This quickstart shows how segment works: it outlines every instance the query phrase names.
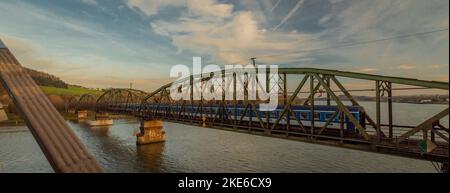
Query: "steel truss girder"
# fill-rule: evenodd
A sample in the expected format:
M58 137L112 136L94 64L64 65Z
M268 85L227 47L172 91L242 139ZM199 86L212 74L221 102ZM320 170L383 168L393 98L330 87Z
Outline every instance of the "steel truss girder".
M323 88L324 87L328 94L332 95L331 96L337 104L337 106L339 109L341 111L346 115L351 122L355 125L359 132L366 140L370 140L371 138L369 135L361 125L356 119L349 111L342 102L336 95L327 85L323 79L321 78L316 74L315 75L314 75L318 81L319 79L319 81Z
M423 122L416 127L412 129L405 133L395 140L396 143L399 143L403 141L409 137L420 131L427 131L432 129L432 125L437 121L438 121L448 115L449 115L449 108L447 108L442 111L428 119ZM447 137L447 141L448 143L448 139Z

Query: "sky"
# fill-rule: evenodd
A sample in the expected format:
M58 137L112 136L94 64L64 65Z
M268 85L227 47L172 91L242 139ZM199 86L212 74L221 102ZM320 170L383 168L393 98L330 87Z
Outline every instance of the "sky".
M151 91L170 81L169 77L170 67L179 64L192 65L192 56L202 56L204 65L247 64L250 57L256 57L259 64L276 64L282 67L307 67L342 70L375 74L417 78L426 80L449 81L449 34L448 30L428 34L411 36L346 47L339 47L348 43L363 42L445 29L449 27L449 0L254 0L68 0L0 0L0 38L9 47L24 66L54 74L69 83L94 88L128 87L131 81L134 87L146 91Z

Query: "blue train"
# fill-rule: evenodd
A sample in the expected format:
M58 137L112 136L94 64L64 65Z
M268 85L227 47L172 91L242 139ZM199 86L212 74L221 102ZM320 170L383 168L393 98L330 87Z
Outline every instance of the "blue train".
M314 120L317 126L320 126L320 123L325 124L335 113L338 109L337 106L316 105L314 112ZM305 126L311 121L313 117L311 113L310 106L290 106L295 116L290 118L291 119L290 124L294 125L298 124L296 119L306 123ZM349 111L365 129L365 112L362 106L348 106L346 107ZM183 111L180 115L191 115L196 112L197 118L202 116L201 112L197 111L198 105L193 106L189 105L184 106L183 110L181 106L171 105L172 111ZM239 119L245 112L245 106L241 104L237 105L227 105L227 110L232 119L234 119L233 115L238 115ZM169 105L160 105L159 107L155 104L147 104L144 108L151 111L155 110L157 107L159 113L166 113L169 109ZM271 123L275 122L282 112L285 106L281 105L275 110L269 112L269 118ZM203 108L204 113L212 114L214 115L220 112L220 105L204 105ZM351 123L347 116L343 115L345 127L348 132L356 132L355 124ZM247 111L246 115L242 119L248 121L251 115L256 122L256 114L252 111ZM257 107L257 112L263 121L267 121L266 112L262 111L258 111ZM331 123L340 123L341 116L337 114L331 121ZM287 123L283 119L279 124Z

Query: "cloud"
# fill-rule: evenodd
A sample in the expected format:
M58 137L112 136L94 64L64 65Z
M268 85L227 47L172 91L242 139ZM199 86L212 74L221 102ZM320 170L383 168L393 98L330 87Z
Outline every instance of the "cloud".
M339 45L351 42L361 42L386 38L445 28L448 28L448 1L432 0L428 1L412 0L407 1L397 0L380 0L376 1L366 0L352 0L339 2L333 0L330 11L320 16L317 23L325 29L321 31L321 39L329 45ZM325 65L335 69L348 70L354 69L361 70L362 66L368 69L379 69L377 73L385 75L408 77L413 77L421 79L430 78L425 76L425 68L433 69L429 64L443 64L448 63L448 31L443 32L393 39L388 41L378 42L355 46L323 51L322 54L328 57L343 58L342 62L329 62ZM436 74L436 72L427 71L427 73Z
M398 69L407 70L415 69L417 67L413 65L403 64L401 65L400 65L397 67Z
M378 71L378 69L374 68L362 68L354 70L356 72L361 72L365 73L374 72Z
M435 64L430 66L432 67L430 68L437 69L447 67L448 69L449 65L447 64Z
M61 67L59 63L54 59L50 57L46 57L41 55L33 45L30 41L20 38L3 35L1 35L6 46L11 50L21 63L23 65L34 69L41 70L53 70L59 67Z
M321 25L323 25L327 23L329 20L330 22L331 16L332 15L328 14L324 16L319 20L318 24Z
M402 0L380 0L376 1L368 0L352 0L349 6L343 9L337 9L333 16L337 18L339 22L339 34L341 39L347 39L351 37L355 38L380 37L387 33L392 34L401 34L422 31L425 29L435 29L441 27L448 27L448 1L433 0L427 1L418 1L410 0L406 1ZM335 5L337 8L339 5Z
M288 20L301 8L304 2L304 0L301 0L297 2L297 3L289 12L282 20L273 30L274 31L275 31Z
M82 2L87 4L90 5L97 5L98 4L96 0L82 0Z
M151 16L157 14L160 8L170 6L180 6L184 5L185 1L183 0L127 0L126 2L127 6L131 8L139 11L148 16Z
M174 81L174 79L164 78L154 78L150 79L138 78L124 78L120 76L109 76L95 77L79 75L73 76L74 75L64 76L64 81L71 82L69 83L84 86L91 88L129 88L131 82L134 89L137 89L148 92L152 92L153 91L161 86Z
M148 16L156 15L161 8L170 7L187 7L189 11L189 14L196 15L208 16L219 17L225 17L230 15L233 9L233 4L226 4L218 3L214 0L128 0L127 5L131 8L138 10Z
M233 14L231 19L212 20L193 18L182 18L174 22L162 21L161 20L151 23L152 28L155 33L172 38L173 43L178 49L189 50L197 54L203 55L208 54L214 57L218 61L228 63L242 63L247 61L251 57L270 54L280 54L290 50L297 49L301 46L316 45L319 41L313 42L308 40L313 39L312 35L295 33L288 33L268 32L259 26L252 13L248 11L241 11ZM289 57L301 58L304 54L287 56L285 59ZM267 57L263 61L271 62L273 58Z
M282 0L278 0L273 6L270 11L271 12L273 12L275 8L277 8L281 1Z
M347 2L340 0L329 0L327 12L313 13L311 17L318 19L307 21L324 29L307 33L306 27L293 22L293 29L288 32L279 29L290 19L301 14L297 10L304 9L305 15L313 4L298 1L294 7L290 8L287 15L282 15L282 21L274 21L280 16L270 11L276 7L282 7L280 1L262 1L258 3L245 1L234 4L238 9L233 9L233 4L223 3L213 0L201 1L209 7L229 7L223 11L214 11L215 15L205 11L193 12L202 8L197 6L200 1L172 1L170 5L159 2L150 8L143 5L138 5L135 0L135 9L150 10L148 15L156 14L162 7L173 6L178 7L181 16L177 18L155 18L150 24L151 30L156 34L166 37L176 48L178 53L193 54L205 56L211 56L213 61L228 63L247 61L251 57L257 57L259 62L276 63L294 63L306 66L331 66L336 69L353 69L352 65L364 65L366 69L378 69L382 74L389 67L405 63L414 64L413 61L417 60L417 65L425 62L433 57L429 56L417 58L410 55L420 55L428 47L448 41L448 34L444 33L433 41L424 43L423 37L413 37L406 39L398 39L387 42L335 49L329 49L318 52L317 51L298 53L294 52L298 50L312 50L316 48L331 47L349 42L367 41L434 29L448 22L448 9L443 6L449 2L435 1L429 4L422 1L382 0L375 2L368 0L358 0ZM393 67L398 70L392 70L386 73L396 74L401 67ZM435 58L439 58L440 50L432 54ZM432 63L443 63L437 59L432 59ZM342 59L335 61L328 59L333 57ZM277 26L272 30L266 30L271 26ZM431 15L429 10L435 10ZM260 16L265 12L266 16Z
M153 32L172 40L172 44L179 50L186 50L198 55L207 56L212 56L216 62L244 64L248 62L249 58L268 54L273 55L282 54L290 50L293 50L308 46L319 45L321 41L317 40L317 36L308 34L296 33L277 32L267 31L256 18L252 11L239 11L231 12L233 5L229 4L220 4L213 1L202 1L200 2L208 4L208 10L216 8L219 9L213 13L202 11L198 11L195 16L191 13L185 14L176 20L169 21L162 19L156 20L150 23ZM292 55L281 57L265 57L258 62L275 62L299 60L303 58L304 54L292 54ZM193 5L200 5L199 1L189 1L186 7L190 10L201 10L202 8Z
M187 1L187 5L188 9L191 11L191 14L205 16L221 17L225 17L230 16L232 11L233 11L233 5L231 4L226 4L218 3L217 4L215 0L189 0Z

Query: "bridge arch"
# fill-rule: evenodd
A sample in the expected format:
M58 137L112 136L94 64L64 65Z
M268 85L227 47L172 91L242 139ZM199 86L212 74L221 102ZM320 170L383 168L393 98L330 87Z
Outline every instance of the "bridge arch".
M97 100L95 95L89 94L83 94L79 99L76 108L76 110L95 110L96 102Z
M127 112L138 112L139 108L139 104L141 104L142 98L148 94L144 91L133 89L126 89L116 88L114 89L110 89L105 92L97 98L96 103L96 111L105 111L118 113Z
M73 96L68 99L70 100L67 100L66 105L66 110L75 110L78 104L79 98L79 96Z
M167 108L167 115L174 115L169 112L176 110L172 108L179 108L187 103L185 100L172 100L170 96L170 89L173 84L177 82L183 82L188 81L190 86L194 83L193 76L192 76L177 80L179 81L169 83L162 86L156 90L152 92L147 95L142 99L139 111L142 117L150 119L152 118L153 112L157 111L160 107L154 104L171 104ZM211 77L204 77L200 79L202 83L211 79ZM201 104L197 101L191 103L196 105ZM209 103L213 103L213 101L209 101ZM219 73L218 71L213 73ZM181 87L178 88L181 89Z

